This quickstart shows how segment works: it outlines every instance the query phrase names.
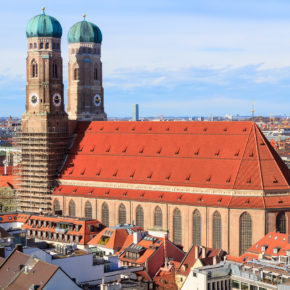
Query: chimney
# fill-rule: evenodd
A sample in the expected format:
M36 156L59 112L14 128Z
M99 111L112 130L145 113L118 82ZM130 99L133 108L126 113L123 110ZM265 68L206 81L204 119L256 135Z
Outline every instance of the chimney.
M202 247L202 258L206 258L206 248L204 247Z
M0 247L0 257L5 258L5 247Z
M197 245L195 245L195 259L199 258L199 246Z
M20 252L23 252L23 245L21 244L16 244L15 247L16 250Z

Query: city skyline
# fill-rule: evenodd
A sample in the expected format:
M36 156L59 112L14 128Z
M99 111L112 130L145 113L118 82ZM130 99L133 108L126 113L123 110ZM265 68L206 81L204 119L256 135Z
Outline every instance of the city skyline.
M63 29L62 46L62 54L64 62L64 81L67 86L67 71L68 49L66 37L69 28L75 23L82 20L82 13L87 13L87 20L98 25L103 33L102 56L104 75L105 109L109 117L119 117L130 116L133 103L140 103L140 116L169 115L175 116L216 115L234 114L249 115L254 101L257 115L279 114L289 115L290 59L290 22L288 18L290 6L286 1L257 1L253 4L249 0L239 4L221 0L217 5L212 1L198 1L193 4L189 1L183 1L181 5L174 1L145 1L137 4L132 1L97 1L88 1L85 6L81 3L42 1L12 1L3 5L0 22L0 36L4 40L1 48L0 89L0 116L11 114L18 117L24 112L25 94L25 60L27 52L25 30L28 21L34 16L41 13L41 6L45 6L47 14L59 19Z

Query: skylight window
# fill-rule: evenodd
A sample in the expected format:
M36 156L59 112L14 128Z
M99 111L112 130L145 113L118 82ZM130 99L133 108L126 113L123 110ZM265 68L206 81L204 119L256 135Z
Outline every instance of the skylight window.
M278 236L275 236L274 240L277 240L278 238Z

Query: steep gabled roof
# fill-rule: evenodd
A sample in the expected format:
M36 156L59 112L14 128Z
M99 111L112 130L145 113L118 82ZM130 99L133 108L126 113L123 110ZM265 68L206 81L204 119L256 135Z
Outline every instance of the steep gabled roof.
M289 191L290 175L289 170L256 125L251 122L117 122L112 121L98 122L83 122L78 124L77 135L61 174L61 180L76 180L121 183L162 185L241 190Z

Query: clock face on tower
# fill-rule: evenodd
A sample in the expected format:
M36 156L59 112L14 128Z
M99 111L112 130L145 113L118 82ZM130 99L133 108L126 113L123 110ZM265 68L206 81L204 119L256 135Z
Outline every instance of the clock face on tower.
M29 100L30 98L30 103L34 106L36 106L39 102L39 98L37 94L35 93L33 93L31 94Z
M59 107L61 104L62 99L60 95L60 94L57 93L53 95L53 104L57 107Z
M101 96L98 94L94 96L94 105L98 107L101 105Z

